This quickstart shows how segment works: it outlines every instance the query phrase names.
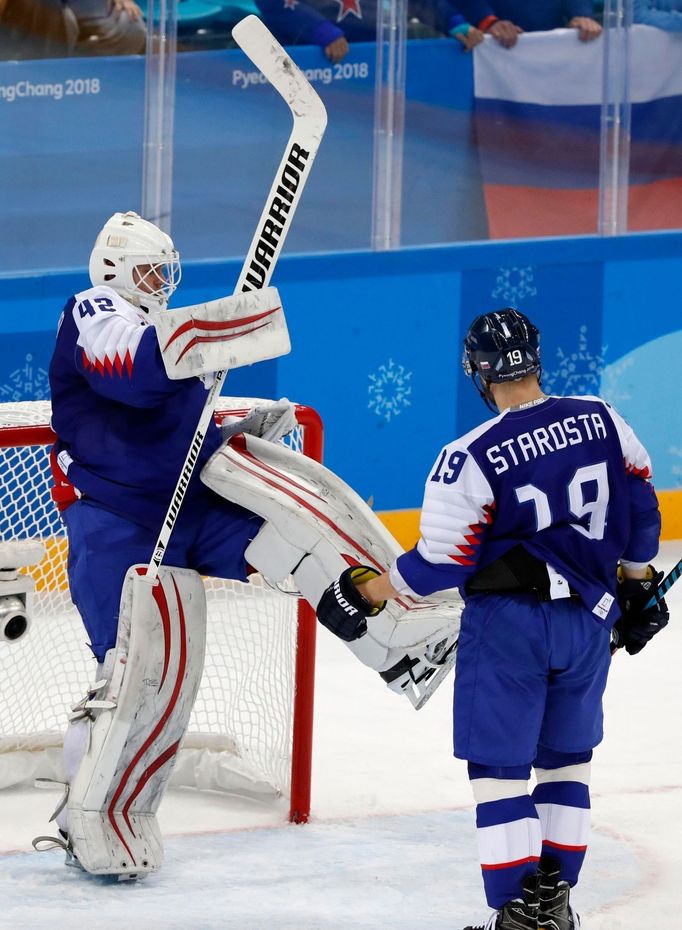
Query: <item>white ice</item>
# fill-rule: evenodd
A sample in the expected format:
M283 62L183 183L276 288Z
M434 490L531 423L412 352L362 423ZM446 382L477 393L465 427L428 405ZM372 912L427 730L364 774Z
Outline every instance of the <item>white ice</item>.
M63 867L61 853L38 854L30 850L31 837L49 831L47 821L58 797L54 792L20 788L0 792L0 929L37 930L58 926L70 930L347 930L457 930L487 916L476 858L472 803L464 764L451 757L450 687L447 682L423 710L415 714L405 699L394 696L341 645L320 628L317 681L312 820L307 826L286 825L286 805L197 793L187 789L170 793L159 814L166 838L166 864L158 874L141 883L112 885ZM682 606L682 580L668 595L672 623L638 658L619 653L614 660L605 702L606 737L593 762L593 836L582 878L573 896L586 930L635 930L682 927L682 750L680 741ZM667 570L679 559L682 543L666 543L657 562Z

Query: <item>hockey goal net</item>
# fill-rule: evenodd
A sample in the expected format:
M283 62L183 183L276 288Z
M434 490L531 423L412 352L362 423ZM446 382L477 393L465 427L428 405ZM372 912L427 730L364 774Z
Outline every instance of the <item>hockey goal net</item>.
M259 575L252 575L249 583L205 578L208 607L206 663L199 693L170 785L226 790L245 795L284 795L290 798L290 820L304 823L309 813L315 637L315 615L304 601L267 585ZM0 404L0 539L40 539L48 551L41 564L31 569L36 582L32 628L16 643L0 642L0 788L31 782L37 777L61 779L61 742L68 709L81 698L95 677L95 662L86 644L86 633L69 595L66 570L67 540L50 492L49 450L53 439L48 401ZM313 409L297 406L298 427L284 441L295 450L321 460L323 425ZM217 416L244 415L257 399L225 398L219 403Z

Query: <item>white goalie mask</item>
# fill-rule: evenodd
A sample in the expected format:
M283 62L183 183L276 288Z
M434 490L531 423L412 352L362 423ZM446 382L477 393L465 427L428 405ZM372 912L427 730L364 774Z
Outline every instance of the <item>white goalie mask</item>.
M106 223L97 238L89 262L89 275L93 286L106 285L146 312L165 309L172 294L180 283L181 273L179 256L170 237L156 226L133 212L114 214Z

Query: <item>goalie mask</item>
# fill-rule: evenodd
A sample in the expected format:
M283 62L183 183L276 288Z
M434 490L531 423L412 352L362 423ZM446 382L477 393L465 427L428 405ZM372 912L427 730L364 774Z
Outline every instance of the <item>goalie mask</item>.
M97 238L89 261L89 274L93 286L107 285L135 305L147 312L165 309L171 296L179 283L181 275L179 256L170 237L156 226L133 212L114 214L106 223Z
M518 380L530 374L537 374L539 381L541 371L539 341L539 331L527 317L514 308L509 307L498 311L479 316L471 324L464 340L464 352L462 362L466 375L471 377L478 391L488 406L492 409L487 384L508 382Z

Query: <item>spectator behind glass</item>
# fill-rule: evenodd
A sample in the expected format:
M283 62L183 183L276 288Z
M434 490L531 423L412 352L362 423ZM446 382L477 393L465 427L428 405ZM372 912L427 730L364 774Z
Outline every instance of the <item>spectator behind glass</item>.
M79 31L78 40L75 51L77 55L91 56L124 55L140 54L144 52L146 44L146 29L141 9L133 0L67 0L68 6L73 12L78 23Z
M376 37L376 0L255 0L262 19L278 40L284 44L315 44L322 48L326 57L335 62L342 60L349 50L349 42L374 41ZM448 0L408 0L408 20L417 20L438 33L457 39L467 51L482 41L483 34L466 22L458 6Z
M634 22L654 26L664 30L673 31L682 31L682 0L634 0L633 17Z
M74 16L70 10L64 8L60 0L0 0L0 60L17 60L68 56L73 53L78 33L78 27Z
M514 47L519 34L525 31L545 31L566 26L578 30L578 36L583 41L589 41L599 36L603 28L593 17L593 0L489 0L456 0L464 17L484 32L491 34L500 44L507 48Z

